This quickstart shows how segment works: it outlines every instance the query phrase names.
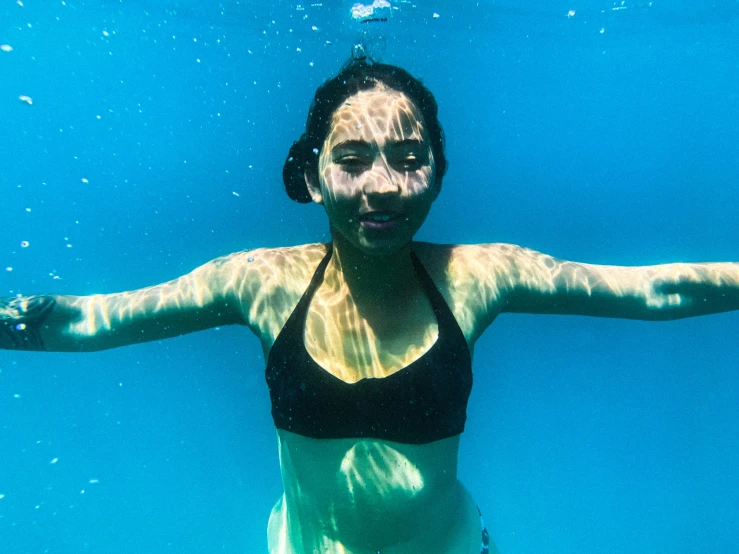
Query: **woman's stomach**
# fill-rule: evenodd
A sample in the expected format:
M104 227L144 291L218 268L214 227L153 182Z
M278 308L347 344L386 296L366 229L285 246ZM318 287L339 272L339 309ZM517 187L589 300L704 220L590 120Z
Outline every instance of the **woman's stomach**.
M285 494L286 511L289 523L288 534L299 533L302 542L315 540L318 534L349 547L353 545L378 549L409 540L434 528L449 530L452 514L463 512L464 504L472 502L457 480L457 460L459 437L454 437L422 445L412 445L372 439L312 439L281 430L278 433L280 458Z

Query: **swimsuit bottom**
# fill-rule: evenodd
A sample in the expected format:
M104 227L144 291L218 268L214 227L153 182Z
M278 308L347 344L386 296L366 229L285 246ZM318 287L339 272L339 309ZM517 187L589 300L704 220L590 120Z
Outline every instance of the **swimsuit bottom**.
M490 550L490 541L489 534L485 526L480 509L478 508L478 512L480 516L481 530L482 535L481 540L481 554L489 554Z

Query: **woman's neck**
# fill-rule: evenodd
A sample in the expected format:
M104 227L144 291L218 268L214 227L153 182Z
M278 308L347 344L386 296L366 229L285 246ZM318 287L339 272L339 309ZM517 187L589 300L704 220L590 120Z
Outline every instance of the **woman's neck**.
M409 297L409 292L417 281L411 257L411 244L409 243L396 252L382 256L372 256L365 253L347 241L338 233L333 234L333 252L331 261L326 271L326 282L337 289L346 286L356 304L398 302Z

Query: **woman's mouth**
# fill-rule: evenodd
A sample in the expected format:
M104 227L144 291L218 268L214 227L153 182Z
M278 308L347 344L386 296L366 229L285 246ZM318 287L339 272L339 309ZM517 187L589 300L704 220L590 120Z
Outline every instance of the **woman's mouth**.
M400 215L396 213L378 212L373 212L360 216L360 226L366 229L379 230L389 230L395 228L401 220Z

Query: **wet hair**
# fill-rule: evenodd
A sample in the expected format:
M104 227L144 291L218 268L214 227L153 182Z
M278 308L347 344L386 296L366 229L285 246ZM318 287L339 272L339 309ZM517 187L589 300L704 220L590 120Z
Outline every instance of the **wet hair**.
M406 95L422 114L425 128L431 143L431 149L435 163L436 184L439 188L447 167L447 163L444 151L444 133L438 118L438 108L435 98L422 82L400 67L373 62L366 57L358 57L346 64L336 76L325 82L318 88L309 110L305 132L291 147L283 168L283 180L288 196L299 203L308 203L312 201L305 180L305 174L318 183L318 155L330 131L333 114L348 98L361 91L369 90L380 84Z

